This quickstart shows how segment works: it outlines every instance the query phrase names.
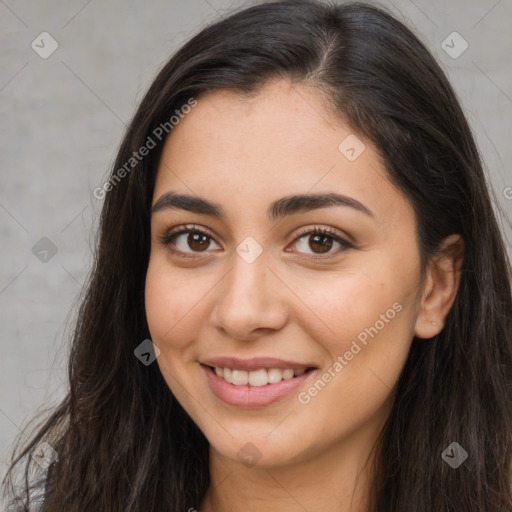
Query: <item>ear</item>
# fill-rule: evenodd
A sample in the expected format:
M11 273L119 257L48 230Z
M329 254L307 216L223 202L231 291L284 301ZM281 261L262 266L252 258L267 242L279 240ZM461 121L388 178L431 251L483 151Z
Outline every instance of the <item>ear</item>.
M428 339L433 337L443 329L448 314L455 299L460 281L461 268L464 256L464 242L461 235L455 234L447 237L443 242L439 254L434 257L428 265L418 314L415 326L415 336L419 338Z

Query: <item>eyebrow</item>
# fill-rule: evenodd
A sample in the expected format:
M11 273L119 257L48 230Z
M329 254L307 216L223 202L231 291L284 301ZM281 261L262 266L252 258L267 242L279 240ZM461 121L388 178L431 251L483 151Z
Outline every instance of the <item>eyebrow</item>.
M334 206L343 206L352 208L373 218L374 214L365 206L355 199L347 196L335 193L325 193L323 194L302 194L283 197L273 202L267 210L267 215L271 221L296 213ZM224 209L219 205L201 197L173 192L167 192L159 198L151 209L151 215L162 210L171 209L173 210L180 209L195 213L209 215L222 220L226 220L226 215Z

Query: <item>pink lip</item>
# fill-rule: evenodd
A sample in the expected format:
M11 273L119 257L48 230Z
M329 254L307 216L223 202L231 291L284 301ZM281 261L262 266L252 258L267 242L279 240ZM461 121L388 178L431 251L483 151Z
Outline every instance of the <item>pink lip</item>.
M251 386L247 385L237 386L229 383L219 376L207 366L200 364L211 390L221 400L230 405L247 408L255 408L269 405L283 398L299 387L303 382L316 372L316 370L312 370L294 378L286 380L282 380L278 383L261 386ZM265 367L284 367L277 365L275 366L271 365ZM244 369L239 366L234 365L238 369ZM302 366L294 367L298 369ZM231 367L227 365L225 367Z
M200 361L201 364L214 367L227 368L250 371L264 368L295 369L307 369L315 366L314 365L291 361L287 361L282 359L269 357L258 357L247 360L239 359L235 357L219 357L206 360Z

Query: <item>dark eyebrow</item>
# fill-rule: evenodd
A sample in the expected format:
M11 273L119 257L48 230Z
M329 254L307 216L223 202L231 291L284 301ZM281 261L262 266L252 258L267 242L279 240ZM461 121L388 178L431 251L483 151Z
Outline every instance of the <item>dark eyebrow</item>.
M323 194L303 194L288 196L279 199L272 203L267 212L268 217L273 220L296 213L318 209L333 206L344 206L352 208L369 216L374 217L373 213L365 206L358 201L350 197L335 193L327 193ZM209 215L224 220L226 219L226 214L221 206L206 199L197 196L172 192L168 192L160 197L151 209L151 214L166 209L181 209L195 213Z

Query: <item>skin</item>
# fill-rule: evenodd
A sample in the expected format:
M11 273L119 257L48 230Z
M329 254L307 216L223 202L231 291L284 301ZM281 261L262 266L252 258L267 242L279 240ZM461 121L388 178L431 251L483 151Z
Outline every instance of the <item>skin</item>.
M211 484L199 511L363 511L371 475L372 447L391 410L395 386L414 337L429 339L441 330L458 288L462 241L455 235L446 240L444 256L431 263L422 279L414 213L411 204L389 180L373 144L358 135L367 147L355 161L349 161L337 148L352 131L331 112L316 89L274 79L252 98L226 91L216 91L198 98L198 104L174 129L166 141L155 184L153 203L170 191L200 196L220 205L226 211L226 219L175 209L162 209L151 216L152 243L146 282L146 312L152 339L161 351L157 363L170 389L209 440ZM321 369L298 390L305 391L345 353L363 330L373 325L397 302L402 309L352 358L308 404L299 403L296 391L272 405L252 410L225 404L211 392L198 360L230 354L244 359L265 355L312 364ZM347 206L331 206L270 220L266 212L272 201L294 194L336 192L356 199L372 212L371 216ZM186 255L174 254L158 240L171 228L185 224L204 227L211 237L202 245L186 243L189 232L178 236L170 246ZM342 239L354 241L354 248L345 248L329 237L327 254L308 232L316 226L332 228ZM248 235L260 244L263 253L252 263L245 261L235 250ZM254 466L243 465L237 454L248 442L256 446L260 457Z

